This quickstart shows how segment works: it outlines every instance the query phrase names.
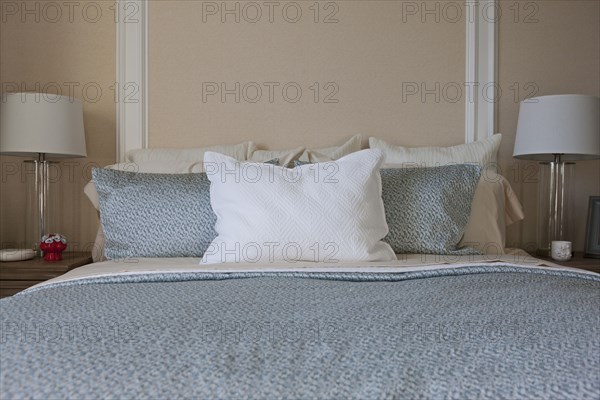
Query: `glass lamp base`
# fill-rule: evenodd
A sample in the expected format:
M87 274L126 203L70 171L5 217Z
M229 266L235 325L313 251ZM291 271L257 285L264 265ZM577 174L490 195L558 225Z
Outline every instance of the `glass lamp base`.
M574 173L574 163L562 161L562 156L557 154L554 162L540 163L540 176L538 198L538 221L537 244L536 256L550 256L551 252L551 241L560 240L572 241L572 211L571 203L572 192L571 184Z

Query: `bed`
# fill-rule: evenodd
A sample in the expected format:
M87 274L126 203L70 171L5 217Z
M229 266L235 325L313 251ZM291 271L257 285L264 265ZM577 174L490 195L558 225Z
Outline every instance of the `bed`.
M26 398L362 398L596 398L600 392L600 328L598 320L600 275L579 270L541 266L522 255L510 255L499 261L479 260L438 265L435 257L416 255L385 265L289 266L223 265L218 268L199 267L195 259L141 259L134 263L107 261L86 266L1 302L2 314L2 399Z
M463 165L439 169L381 170L381 152L359 151L337 160L339 182L353 181L358 191L341 192L336 183L292 192L283 205L252 181L246 192L227 197L227 192L244 185L200 179L198 174L154 174L104 170L93 171L102 220L102 261L90 264L0 301L1 399L92 398L212 398L227 399L300 398L521 399L544 398L598 398L600 393L600 274L545 263L520 250L504 250L503 237L495 245L503 250L493 254L488 242L465 241L465 236L491 237L503 233L505 222L520 211L506 212L510 190L495 181L502 204L492 217L483 215L496 207L490 202L478 212L475 204L482 186L481 168ZM336 258L320 253L315 261L302 256L293 260L250 255L230 261L231 244L248 234L257 243L268 241L274 231L283 244L295 239L295 249L314 249L302 238L307 231L317 243L335 236ZM204 168L212 161L231 162L226 156L205 153ZM307 207L299 219L288 205L304 193L297 207ZM298 171L313 171L319 160L297 165ZM171 206L188 195L185 205L198 204L198 209ZM333 205L317 211L308 201ZM335 225L354 219L355 224L340 230ZM252 164L256 170L272 168L261 162ZM185 251L200 252L201 256L177 256ZM373 164L370 172L362 174L360 166ZM185 225L190 218L208 223ZM197 238L212 234L209 244ZM219 243L230 249L219 253ZM142 206L144 218L135 215ZM479 199L498 198L480 194ZM187 242L192 231L196 241ZM215 215L200 212L209 208Z

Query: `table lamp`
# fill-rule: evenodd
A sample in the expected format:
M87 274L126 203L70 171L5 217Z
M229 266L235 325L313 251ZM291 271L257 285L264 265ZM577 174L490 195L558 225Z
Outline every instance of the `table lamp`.
M520 159L537 160L549 166L549 171L540 178L539 189L538 254L548 256L552 240L570 240L567 236L568 219L566 215L568 211L569 183L565 173L568 164L580 160L588 160L600 158L600 98L595 96L570 94L545 96L527 99L521 102L513 157Z
M39 93L4 93L0 105L0 154L32 158L35 169L35 188L39 221L36 234L38 244L46 229L48 190L49 183L48 168L49 158L86 157L86 150L82 103L78 100L69 97L51 94Z

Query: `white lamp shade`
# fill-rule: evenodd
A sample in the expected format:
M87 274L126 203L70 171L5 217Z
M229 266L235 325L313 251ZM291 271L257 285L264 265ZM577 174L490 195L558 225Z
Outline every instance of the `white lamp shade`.
M16 93L12 94L4 94L0 106L0 153L7 155L35 157L42 152L50 157L86 157L86 148L82 105L80 101L69 97L49 94L31 93Z
M600 158L600 97L584 95L553 95L528 99L521 102L513 157L517 158L544 161L554 161L554 154L561 154L564 161L586 160Z

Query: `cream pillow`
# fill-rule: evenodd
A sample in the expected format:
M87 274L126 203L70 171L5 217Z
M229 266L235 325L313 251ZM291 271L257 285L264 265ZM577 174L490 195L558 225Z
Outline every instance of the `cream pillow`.
M247 161L260 162L276 158L280 159L279 165L284 166L288 165L292 161L298 160L312 163L336 160L344 156L352 153L361 150L362 135L355 135L343 144L339 146L335 146L326 148L314 149L306 149L302 147L289 150L254 150Z
M519 201L506 178L492 171L483 171L473 199L469 220L462 239L458 246L471 246L485 254L503 254L506 243L505 227L524 218L522 206Z
M336 160L350 154L361 150L362 146L362 135L355 135L343 144L340 146L335 146L326 148L314 149L308 149L300 156L299 160L314 163Z
M253 143L249 141L233 145L219 145L196 148L186 148L182 149L174 148L161 148L139 149L132 150L128 152L127 157L128 161L136 163L150 161L177 161L202 162L205 151L212 151L227 155L238 160L244 161L248 159L250 154L254 151L255 147Z
M105 236L100 223L92 250L92 256L93 262L100 262L106 260L105 253Z
M484 168L497 171L497 155L502 136L501 134L495 134L489 138L471 143L458 145L450 147L416 147L412 148L393 145L374 137L369 138L369 147L383 150L384 155L384 164L391 164L418 167L430 167L441 166L451 164L462 164L466 163L477 164Z
M294 160L299 158L305 151L305 147L300 147L290 150L254 150L248 159L248 161L255 162L265 162L271 160L277 159L280 166L286 166Z

